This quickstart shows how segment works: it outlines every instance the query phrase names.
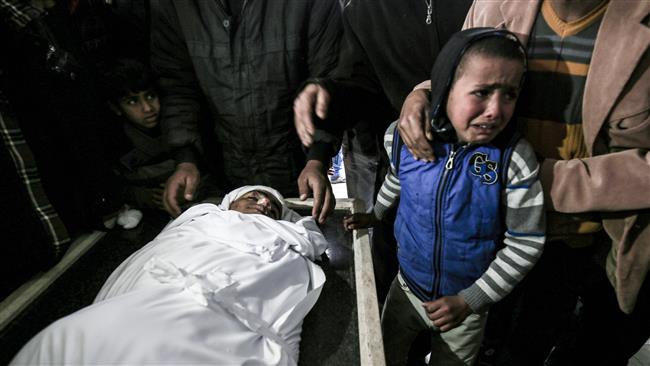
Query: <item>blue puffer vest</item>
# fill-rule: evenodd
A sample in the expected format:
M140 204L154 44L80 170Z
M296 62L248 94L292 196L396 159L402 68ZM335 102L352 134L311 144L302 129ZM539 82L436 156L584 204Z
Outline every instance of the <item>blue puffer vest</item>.
M491 145L461 145L449 143L435 143L433 147L437 159L434 163L417 161L402 144L394 144L393 161L400 160L396 166L401 186L400 201L395 226L395 235L399 245L398 256L401 274L413 293L422 301L430 301L443 296L455 295L472 284L485 272L495 256L498 245L502 237L501 195L504 187L513 141L505 149Z

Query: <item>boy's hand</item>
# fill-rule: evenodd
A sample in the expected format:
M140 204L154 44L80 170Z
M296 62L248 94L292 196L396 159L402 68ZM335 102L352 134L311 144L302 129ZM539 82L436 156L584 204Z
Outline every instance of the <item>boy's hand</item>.
M462 296L456 295L454 296L446 296L430 302L425 302L422 305L427 313L428 318L432 321L435 326L439 328L441 332L445 332L454 328L461 324L472 311L465 301Z
M149 188L147 187L132 187L131 190L133 196L134 196L136 205L140 208L157 209L165 211L165 208L163 203L164 185L163 183L158 187Z
M343 223L345 230L350 231L357 229L364 229L376 225L378 220L373 213L355 213L355 214L344 216Z
M173 175L167 180L163 196L163 202L165 210L174 217L180 216L181 210L179 204L179 194L184 201L192 201L194 198L194 193L198 185L200 178L200 174L196 165L188 162L179 163Z
M153 206L157 209L159 209L165 211L165 208L163 200L165 185L165 183L161 183L159 187L152 188L152 192L151 199Z

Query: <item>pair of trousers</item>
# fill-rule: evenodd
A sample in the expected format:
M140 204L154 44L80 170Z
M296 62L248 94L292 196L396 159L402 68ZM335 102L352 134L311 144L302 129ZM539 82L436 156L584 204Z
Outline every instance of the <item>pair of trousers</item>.
M364 200L366 213L372 211L376 196L382 184L389 166L388 158L383 147L383 133L378 133L373 126L361 122L355 128L346 131L343 141L343 151L348 197ZM378 300L382 305L389 290L391 282L397 273L398 266L397 261L397 246L393 231L396 208L388 213L378 226L373 229L371 237L374 273L376 281L377 294Z
M440 332L427 317L421 301L411 292L399 273L392 283L382 312L381 321L382 332L387 365L406 365L409 358L409 354L426 353L410 350L417 337L426 332L430 337L430 358L429 365L441 366L462 365L470 366L474 364L482 341L486 318L485 314L471 314L457 327L445 332Z

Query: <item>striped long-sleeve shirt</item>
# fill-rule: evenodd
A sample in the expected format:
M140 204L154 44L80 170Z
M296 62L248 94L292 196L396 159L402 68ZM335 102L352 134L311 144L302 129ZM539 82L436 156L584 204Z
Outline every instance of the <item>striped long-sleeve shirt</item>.
M459 293L474 312L482 312L491 304L501 300L514 288L532 268L541 255L545 239L545 213L543 205L543 192L538 177L539 166L531 145L522 138L514 148L508 169L506 186L501 198L505 209L505 230L504 244L488 267L487 271L470 286ZM391 161L391 166L378 195L374 209L374 214L381 219L389 208L396 204L400 195L400 182L395 172L395 163ZM396 124L392 123L384 135L384 146L388 156L392 156L393 137Z

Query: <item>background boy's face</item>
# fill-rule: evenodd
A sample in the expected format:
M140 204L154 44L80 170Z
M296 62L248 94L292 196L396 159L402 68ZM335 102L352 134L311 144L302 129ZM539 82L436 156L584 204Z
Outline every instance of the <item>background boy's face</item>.
M455 81L449 94L446 109L446 113L456 132L459 141L473 143L486 143L494 139L507 124L512 117L519 91L519 87L523 72L523 67L520 61L475 54L465 61L465 65L459 78Z
M277 220L280 219L282 212L282 206L272 194L262 191L256 191L256 190L247 193L230 204L230 210L233 210L248 214L261 214Z
M138 126L148 129L156 127L158 123L158 116L160 108L160 104L158 96L154 89L149 89L151 90L136 92L138 93L131 92L127 95L123 96L118 102L117 110L116 111L118 115L123 115L132 123Z

